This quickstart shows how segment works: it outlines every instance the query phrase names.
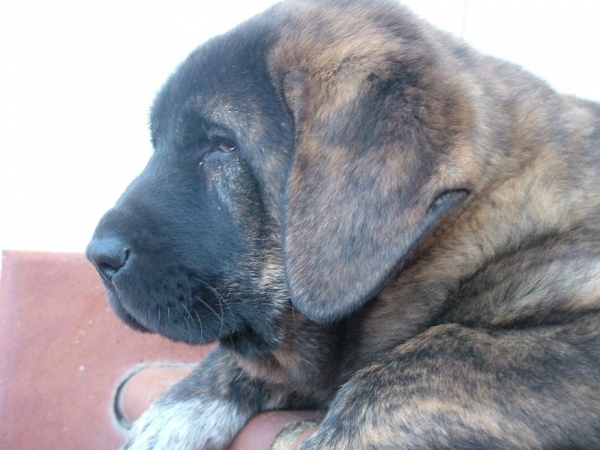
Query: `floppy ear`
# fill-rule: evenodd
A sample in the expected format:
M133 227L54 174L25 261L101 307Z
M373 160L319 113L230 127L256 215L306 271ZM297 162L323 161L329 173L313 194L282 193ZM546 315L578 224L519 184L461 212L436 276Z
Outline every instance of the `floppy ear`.
M287 74L283 83L284 98L296 121L296 150L287 185L283 242L287 280L293 304L308 317L318 322L330 322L350 313L372 298L399 271L408 255L429 229L468 195L468 175L453 160L453 153L460 153L464 162L464 146L469 110L449 86L439 85L417 65L393 62L372 71L351 70L339 71L330 79L302 73Z

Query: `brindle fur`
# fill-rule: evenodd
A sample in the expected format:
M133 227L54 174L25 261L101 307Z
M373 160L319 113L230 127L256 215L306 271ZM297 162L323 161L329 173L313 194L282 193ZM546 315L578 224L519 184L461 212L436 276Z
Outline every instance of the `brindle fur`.
M150 119L155 152L147 167L99 225L87 253L101 273L115 311L130 326L194 344L219 340L221 344L197 370L164 396L133 433L127 448L152 448L161 439L173 448L224 448L245 420L261 411L280 408L319 408L327 412L322 424L300 449L600 448L600 104L561 95L515 65L481 55L462 42L427 25L391 0L299 0L285 2L199 48L182 64L157 96ZM219 427L212 437L201 438L162 428L159 409L192 400L197 422ZM203 403L233 415L218 422L201 414ZM227 154L218 150L224 139L237 147Z

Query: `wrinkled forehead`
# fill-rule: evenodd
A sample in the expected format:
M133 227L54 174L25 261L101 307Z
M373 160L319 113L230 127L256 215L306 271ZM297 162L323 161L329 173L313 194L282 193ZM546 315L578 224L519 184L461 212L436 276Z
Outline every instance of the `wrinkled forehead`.
M200 115L208 122L229 126L227 122L233 120L238 124L258 115L264 110L269 108L273 95L271 84L266 66L266 56L274 42L267 19L259 20L257 18L225 34L212 39L195 50L174 72L159 92L152 107L150 120L153 141L164 139L168 133L176 128L176 121L189 114Z
M151 113L151 132L155 143L177 128L174 123L190 112L202 116L206 121L227 126L229 122L239 126L261 123L263 118L274 118L281 114L281 83L285 74L294 70L313 75L318 83L325 83L329 76L346 72L349 78L355 79L357 70L366 74L380 70L378 61L386 60L392 50L398 52L397 48L391 49L389 31L394 28L387 23L392 9L399 7L396 3L383 0L368 2L341 0L296 0L281 3L224 34L208 41L192 53L177 69L156 97Z

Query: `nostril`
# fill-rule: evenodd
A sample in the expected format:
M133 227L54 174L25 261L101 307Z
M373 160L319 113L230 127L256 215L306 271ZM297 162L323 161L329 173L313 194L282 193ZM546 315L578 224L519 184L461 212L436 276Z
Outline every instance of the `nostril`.
M113 277L124 267L129 257L129 249L122 249L120 250L116 250L109 253L104 253L97 256L94 262L99 273L106 281L112 282Z
M97 263L97 268L101 273L103 275L110 281L115 274L124 266L127 261L129 257L129 251L127 248L125 251L118 254L104 255L104 258L99 259Z
M111 282L113 278L126 264L130 256L130 249L120 239L112 238L105 238L103 239L94 239L89 245L86 251L86 255L96 268L99 273L106 281Z

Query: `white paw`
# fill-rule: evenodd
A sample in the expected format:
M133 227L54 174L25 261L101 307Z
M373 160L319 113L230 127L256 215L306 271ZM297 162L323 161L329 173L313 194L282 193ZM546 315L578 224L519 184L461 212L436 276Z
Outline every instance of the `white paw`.
M234 437L249 418L239 412L239 408L233 403L223 400L215 400L203 401L199 398L176 402L161 400L151 406L134 424L127 443L123 446L121 450L225 450Z

